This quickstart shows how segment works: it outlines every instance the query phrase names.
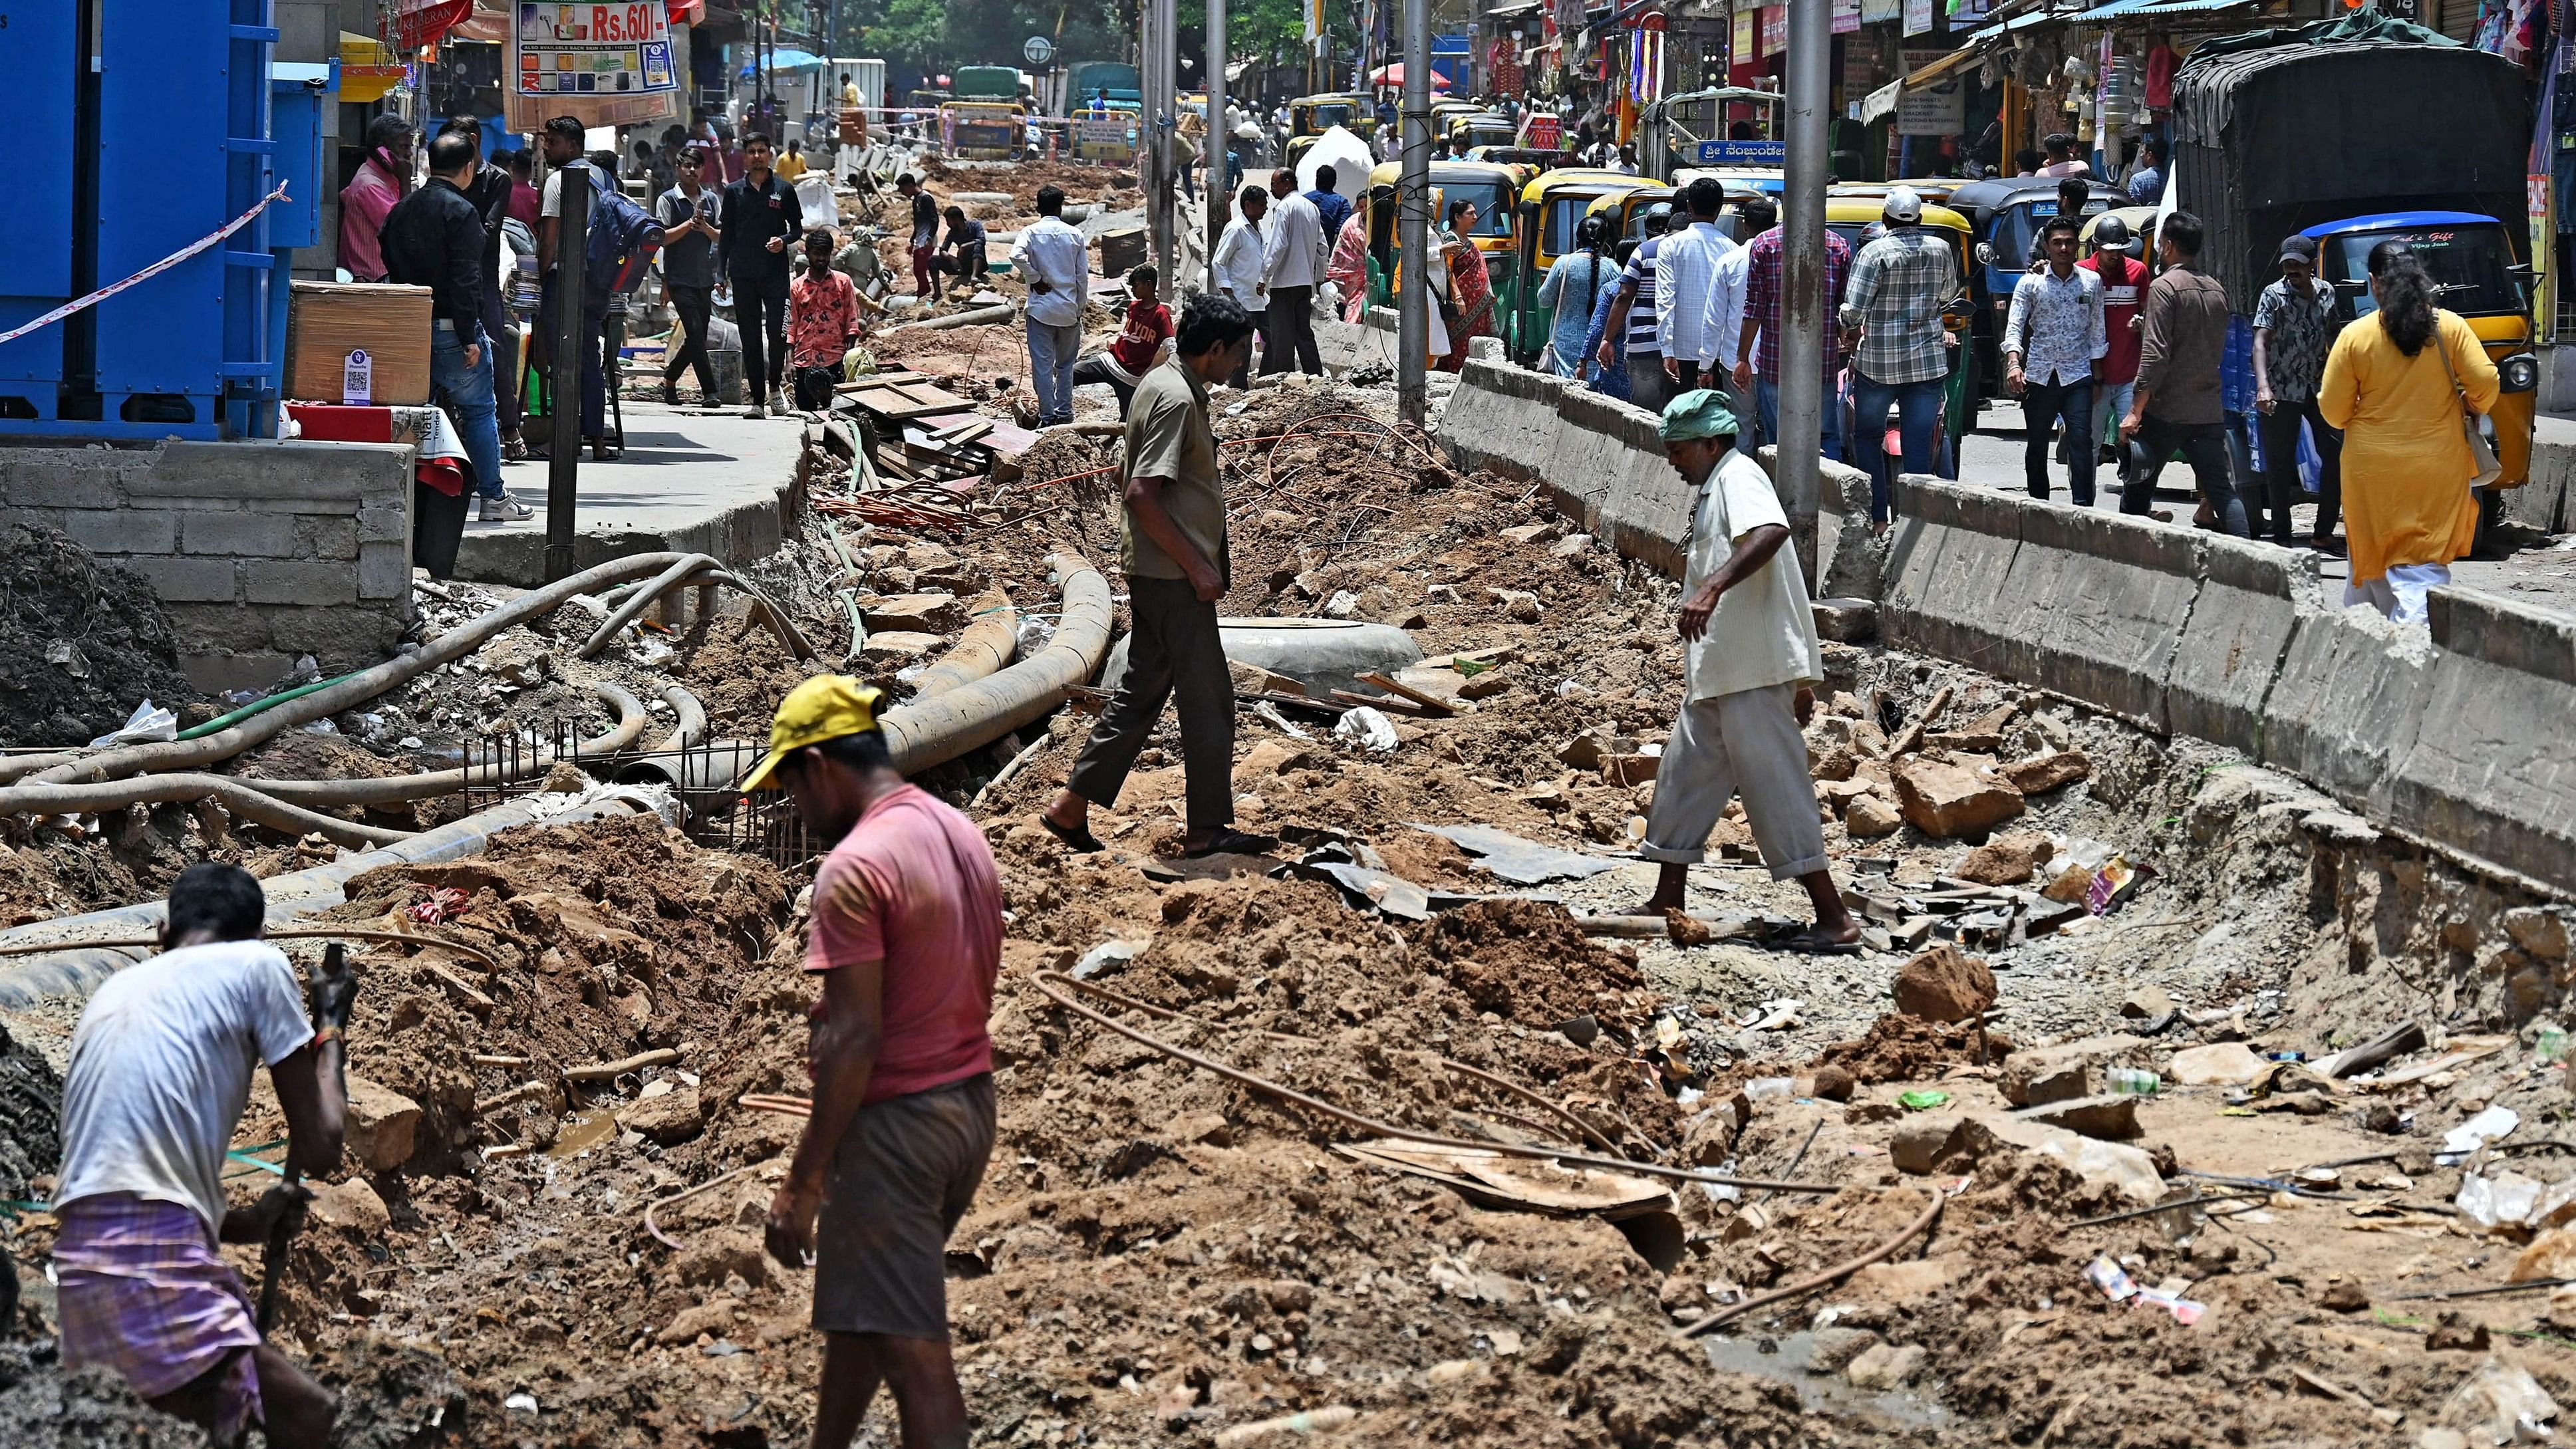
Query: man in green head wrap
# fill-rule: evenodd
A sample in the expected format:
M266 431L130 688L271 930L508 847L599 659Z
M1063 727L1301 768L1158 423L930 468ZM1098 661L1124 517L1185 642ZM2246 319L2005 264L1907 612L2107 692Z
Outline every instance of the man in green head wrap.
M1657 888L1638 913L1653 914L1684 907L1688 867L1704 859L1706 840L1731 800L1740 794L1756 841L1775 879L1798 878L1814 904L1817 925L1786 942L1793 949L1840 952L1856 949L1859 932L1832 883L1801 728L1814 703L1808 686L1821 675L1820 656L1808 593L1775 490L1757 461L1733 448L1740 428L1722 393L1703 389L1683 393L1666 405L1658 431L1671 463L1698 495L1688 544L1679 631L1686 644L1686 697L1660 763L1642 857L1661 863Z

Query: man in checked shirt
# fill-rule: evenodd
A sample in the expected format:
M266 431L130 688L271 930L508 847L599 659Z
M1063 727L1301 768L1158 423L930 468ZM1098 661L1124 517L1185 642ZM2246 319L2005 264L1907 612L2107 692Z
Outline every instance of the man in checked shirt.
M1872 522L1882 528L1890 519L1892 493L1883 439L1889 409L1897 409L1900 419L1904 471L1929 474L1934 466L1933 440L1941 402L1941 384L1953 364L1943 314L1961 292L1958 258L1948 237L1922 229L1922 201L1912 188L1891 189L1882 207L1885 235L1861 249L1854 262L1840 316L1847 338L1856 331L1852 450L1873 481Z

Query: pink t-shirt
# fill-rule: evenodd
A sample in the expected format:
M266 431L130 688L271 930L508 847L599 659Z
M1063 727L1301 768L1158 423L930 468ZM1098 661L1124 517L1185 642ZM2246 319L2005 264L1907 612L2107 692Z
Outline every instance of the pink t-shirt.
M401 183L384 168L381 161L372 157L362 165L342 192L339 263L361 282L381 281L387 271L381 256L379 233L385 220L402 195Z
M864 1103L925 1091L990 1071L991 1049L987 1026L1000 958L1002 923L998 875L985 839L966 817L918 788L907 784L877 801L820 865L814 889L806 970L817 973L874 959L883 960L882 1043Z

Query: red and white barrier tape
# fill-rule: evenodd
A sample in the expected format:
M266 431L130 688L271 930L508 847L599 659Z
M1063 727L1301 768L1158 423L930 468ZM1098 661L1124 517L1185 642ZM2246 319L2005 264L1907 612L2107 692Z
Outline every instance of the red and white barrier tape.
M239 231L270 204L286 196L287 184L281 180L279 186L242 215L218 230L123 280L65 304L12 330L0 334L0 346L16 340L143 282L201 253Z

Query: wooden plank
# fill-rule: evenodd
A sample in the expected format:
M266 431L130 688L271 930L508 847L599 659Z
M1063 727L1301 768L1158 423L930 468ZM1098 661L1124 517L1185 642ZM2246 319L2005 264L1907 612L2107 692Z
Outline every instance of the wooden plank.
M1362 681L1377 686L1414 703L1426 713L1434 713L1444 716L1454 714L1457 710L1450 702L1416 689L1381 671L1371 671L1355 676Z

